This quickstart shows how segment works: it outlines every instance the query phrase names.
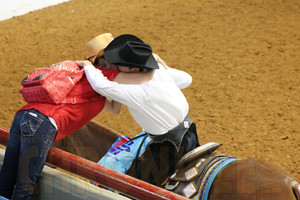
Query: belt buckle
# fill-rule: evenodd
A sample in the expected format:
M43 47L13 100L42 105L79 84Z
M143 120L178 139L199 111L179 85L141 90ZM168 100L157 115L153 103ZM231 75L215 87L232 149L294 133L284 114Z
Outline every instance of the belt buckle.
M71 98L71 104L76 104L76 98Z

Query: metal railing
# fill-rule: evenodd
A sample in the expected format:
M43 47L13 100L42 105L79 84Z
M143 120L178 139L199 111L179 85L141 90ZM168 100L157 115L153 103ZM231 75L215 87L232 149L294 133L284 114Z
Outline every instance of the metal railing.
M145 182L102 166L96 163L67 152L54 147L52 147L49 152L47 162L58 167L96 182L100 184L118 191L129 196L139 199L152 200L165 200L169 199L176 200L186 200L187 198ZM7 129L0 127L0 144L6 145L8 140L9 132Z

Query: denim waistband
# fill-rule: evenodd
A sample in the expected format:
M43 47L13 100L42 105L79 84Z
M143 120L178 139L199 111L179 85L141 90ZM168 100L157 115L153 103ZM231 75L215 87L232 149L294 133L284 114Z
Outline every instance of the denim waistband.
M39 111L37 110L32 109L28 110L24 110L26 111L31 115L37 117L39 116L37 115L41 115L39 117L43 116L44 118L48 119L55 128L57 130L58 130L56 122L53 118L45 115Z

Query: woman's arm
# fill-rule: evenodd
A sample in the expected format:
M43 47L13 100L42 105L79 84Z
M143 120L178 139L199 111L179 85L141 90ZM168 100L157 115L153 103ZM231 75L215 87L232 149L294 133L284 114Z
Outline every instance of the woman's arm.
M153 53L153 55L156 61L162 65L165 69L168 69L169 68L165 62L165 61L161 59L158 55Z
M105 109L110 112L114 114L119 114L121 110L122 104L118 102L112 100L108 98L106 98L106 100L104 108Z

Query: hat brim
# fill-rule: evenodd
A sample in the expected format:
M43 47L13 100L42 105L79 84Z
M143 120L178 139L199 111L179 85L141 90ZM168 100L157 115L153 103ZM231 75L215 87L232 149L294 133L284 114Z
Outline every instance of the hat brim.
M144 68L153 69L157 69L159 68L158 64L153 55L149 56L145 64L141 65L139 64L126 61L121 58L120 59L119 52L120 48L127 42L129 41L140 42L145 44L142 40L137 37L133 35L128 34L124 34L115 38L104 50L104 56L105 60L111 64L123 66L139 68L144 69Z

